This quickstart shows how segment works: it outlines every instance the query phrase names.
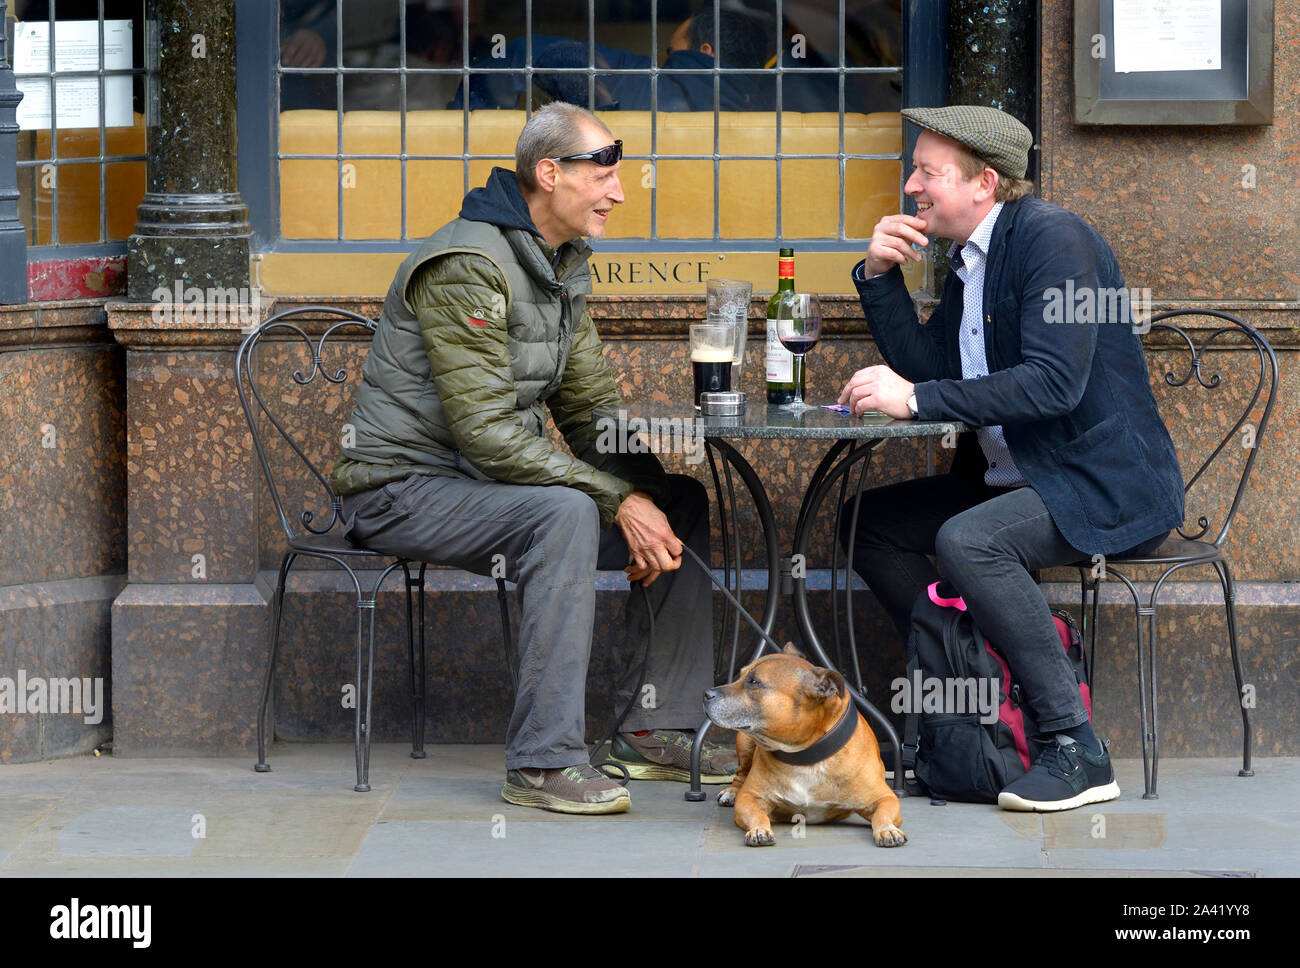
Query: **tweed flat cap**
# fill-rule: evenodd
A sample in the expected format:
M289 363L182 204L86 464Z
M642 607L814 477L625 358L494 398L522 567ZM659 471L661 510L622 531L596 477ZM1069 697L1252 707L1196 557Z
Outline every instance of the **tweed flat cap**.
M1026 126L1008 113L990 107L970 105L955 105L938 108L911 108L902 110L903 117L919 126L958 141L1000 173L1009 177L1024 178L1028 167L1028 152L1033 142L1032 134Z

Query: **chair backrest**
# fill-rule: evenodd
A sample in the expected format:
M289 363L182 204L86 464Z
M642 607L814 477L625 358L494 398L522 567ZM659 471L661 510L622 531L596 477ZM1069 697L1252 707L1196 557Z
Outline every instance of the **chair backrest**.
M1195 514L1195 530L1186 523L1177 530L1186 539L1201 539L1210 532L1214 518L1223 513L1222 523L1212 543L1221 545L1231 526L1246 488L1270 416L1278 384L1278 364L1272 347L1258 331L1237 317L1218 310L1189 308L1162 312L1150 317L1152 333L1163 331L1172 334L1169 351L1181 351L1178 362L1164 374L1165 384L1213 393L1231 385L1249 398L1227 432L1184 485L1188 520ZM1226 499L1222 490L1208 491L1204 484L1215 478L1210 468L1228 455L1239 456L1243 449L1242 465L1233 490L1231 505L1223 511ZM1208 317L1224 321L1223 325L1206 332L1200 328L1190 332L1166 320L1184 316ZM1225 378L1227 359L1211 360L1211 354L1244 355L1244 371L1236 381ZM1230 400L1224 400L1219 413L1229 420L1238 412ZM1249 421L1263 396L1263 408L1256 424ZM1193 490L1200 481L1204 485L1197 493L1197 511L1193 511Z
M290 541L299 536L291 521L268 456L268 449L283 450L276 435L289 447L289 467L281 471L282 477L304 478L309 488L302 507L293 513L305 532L324 535L341 522L341 501L322 472L291 434L287 417L301 413L305 406L294 402L303 391L296 389L314 385L318 393L339 395L336 390L348 381L348 367L328 361L331 355L337 357L348 340L331 338L347 331L372 337L377 323L357 313L323 306L303 306L275 314L258 325L242 342L236 358L237 387L257 455L281 524ZM255 353L264 342L293 354L296 347L298 357L278 365L266 363L266 352ZM313 330L324 328L316 338L290 319L307 316ZM328 509L330 515L321 527L317 522L317 512ZM267 442L263 442L262 421L266 422ZM281 378L274 378L270 369L279 370Z

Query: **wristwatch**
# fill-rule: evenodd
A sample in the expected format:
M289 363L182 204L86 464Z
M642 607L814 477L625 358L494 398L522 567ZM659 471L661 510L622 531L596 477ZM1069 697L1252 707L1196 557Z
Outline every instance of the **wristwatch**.
M907 400L907 406L913 419L918 418L918 410L916 396L914 392Z

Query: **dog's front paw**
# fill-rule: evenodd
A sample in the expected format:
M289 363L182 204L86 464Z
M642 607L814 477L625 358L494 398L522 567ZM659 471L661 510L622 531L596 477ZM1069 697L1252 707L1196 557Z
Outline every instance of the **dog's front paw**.
M729 807L734 806L737 791L734 787L728 786L717 793L717 802L724 807Z
M756 827L748 831L745 836L745 842L747 846L756 847L775 845L775 838L770 828Z
M873 838L877 847L894 847L901 846L907 842L907 837L901 829L892 824L888 824L878 829L873 828Z

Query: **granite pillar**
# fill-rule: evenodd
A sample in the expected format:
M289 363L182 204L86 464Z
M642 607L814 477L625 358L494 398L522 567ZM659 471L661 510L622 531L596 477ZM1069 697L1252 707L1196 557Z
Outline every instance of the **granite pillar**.
M1036 3L1029 0L952 0L949 6L949 104L978 104L1006 111L1021 120L1036 134L1038 113L1036 69L1038 28ZM1034 164L1032 157L1029 177L1033 177Z
M972 104L993 107L1005 111L1025 123L1034 135L1035 147L1030 152L1027 179L1036 180L1038 169L1037 3L1026 0L952 0L948 7L949 104ZM948 269L947 245L935 248L935 293L941 293Z
M159 289L248 290L251 229L246 208L237 189L235 0L150 0L148 7L146 122L148 130L147 191L139 208L136 230L128 241L128 295L133 300L148 300Z
M258 470L235 382L235 354L250 321L245 307L189 306L108 303L109 325L119 343L126 347L127 584L112 607L114 755L222 754L253 750L255 715L266 642L268 594L256 585Z
M128 247L128 302L108 305L110 328L126 348L128 584L113 604L114 731L116 755L218 753L252 749L258 681L265 648L266 596L257 584L256 466L234 379L235 354L245 329L261 315L249 278L250 229L247 210L237 190L235 0L148 0L147 66L148 185Z

